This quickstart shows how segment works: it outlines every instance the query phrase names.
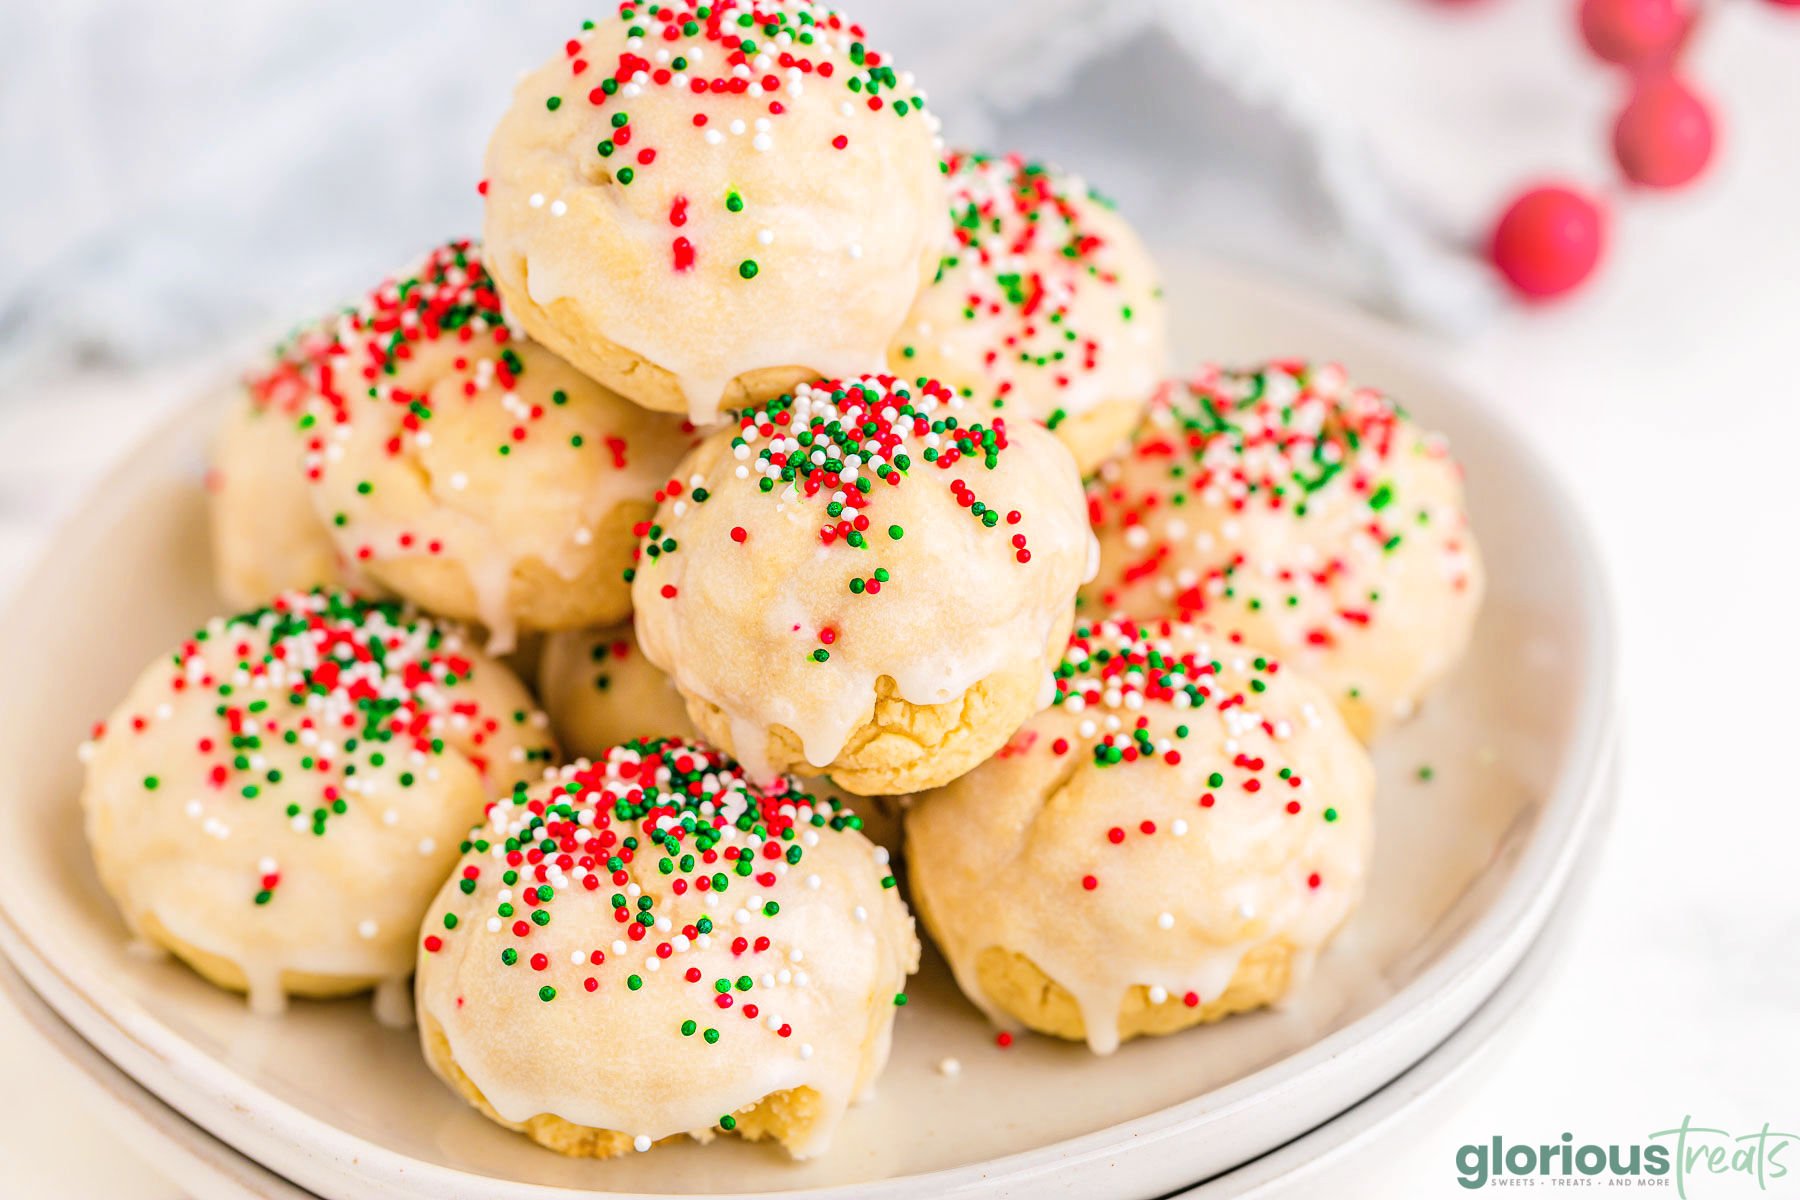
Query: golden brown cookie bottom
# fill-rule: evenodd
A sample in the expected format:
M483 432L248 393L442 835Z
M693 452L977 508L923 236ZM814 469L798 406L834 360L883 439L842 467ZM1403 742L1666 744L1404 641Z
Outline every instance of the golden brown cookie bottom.
M804 775L825 774L841 790L860 796L895 796L925 791L950 782L991 758L1036 709L1047 673L1061 652L1012 666L977 682L956 699L935 705L913 705L896 695L896 682L886 675L877 678L875 707L870 719L853 732L834 761L821 769L808 763L799 737L784 726L771 726L767 733L766 760L773 771ZM687 704L690 718L707 739L738 758L730 721L718 706L690 697ZM1049 645L1060 648L1067 642L1073 615L1054 632Z
M1278 938L1248 950L1224 992L1216 999L1190 1007L1180 996L1171 995L1158 1004L1151 1001L1147 986L1132 986L1122 1001L1119 1017L1120 1041L1140 1036L1169 1034L1268 1005L1284 996L1292 981L1294 952L1290 942ZM976 981L989 1002L1037 1032L1074 1041L1086 1040L1087 1030L1074 997L1025 956L1000 947L988 947L976 957Z
M135 920L144 939L168 951L213 985L229 991L247 994L249 987L247 975L239 964L218 954L204 950L174 936L153 913L141 913ZM286 996L322 999L340 998L368 991L381 982L373 976L343 976L308 972L282 971L278 984Z
M653 515L654 507L646 501L629 501L618 504L593 528L589 559L592 565L578 578L568 579L534 556L513 563L506 607L520 631L553 631L617 623L631 613L630 587L623 577L637 543L635 527ZM431 612L463 621L480 622L484 616L468 572L462 563L448 557L419 556L371 559L361 566L370 577Z
M523 1134L548 1149L570 1157L607 1158L622 1154L634 1148L634 1136L625 1132L581 1126L551 1114L537 1114L522 1122L511 1121L499 1115L454 1059L441 1026L426 1013L420 1013L422 1044L433 1071L487 1118L507 1128ZM823 1106L819 1094L807 1086L775 1092L731 1115L736 1124L729 1132L748 1141L774 1140L786 1147L805 1143L822 1116ZM658 1140L657 1144L673 1141L684 1135L675 1135Z
M604 337L589 326L575 301L563 297L541 306L529 294L527 261L516 257L509 262L491 261L508 309L533 340L545 346L596 381L645 408L687 416L690 405L677 375ZM806 366L792 365L758 368L728 381L717 405L720 415L792 391L797 385L820 378L820 372ZM511 273L500 270L503 265L512 266Z

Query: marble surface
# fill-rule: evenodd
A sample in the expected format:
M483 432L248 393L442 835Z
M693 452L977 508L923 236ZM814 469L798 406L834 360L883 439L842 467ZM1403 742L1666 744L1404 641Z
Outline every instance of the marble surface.
M1466 343L1444 345L1446 361L1510 413L1568 480L1597 528L1620 611L1625 731L1621 804L1569 952L1521 1017L1523 1035L1472 1096L1395 1135L1379 1160L1318 1195L1454 1197L1456 1146L1497 1135L1522 1141L1633 1141L1689 1115L1736 1129L1800 1124L1792 1105L1800 1069L1800 896L1792 882L1800 809L1782 748L1794 729L1800 634L1794 611L1794 423L1800 404L1790 363L1800 311L1800 73L1800 20L1751 0L1716 5L1690 60L1728 121L1717 171L1680 197L1619 197L1611 262L1588 292L1556 308L1511 313ZM1599 182L1616 81L1578 60L1561 3L1491 0L1430 21L1402 0L1262 0L1257 18L1356 113L1381 157L1472 232L1509 185L1548 172ZM0 579L10 580L82 490L179 392L185 380L85 376L56 381L0 408ZM176 1194L85 1120L53 1057L0 1012L0 1162L16 1195L163 1197ZM1752 1194L1721 1184L1703 1194Z

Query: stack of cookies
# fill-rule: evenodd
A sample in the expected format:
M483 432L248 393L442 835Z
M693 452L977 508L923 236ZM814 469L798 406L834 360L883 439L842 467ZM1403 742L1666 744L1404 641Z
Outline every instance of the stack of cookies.
M303 328L250 373L218 440L213 508L219 590L242 613L210 622L153 665L88 744L84 811L99 873L134 933L272 1013L287 999L376 990L381 1013L415 1016L431 1068L478 1110L559 1152L598 1156L728 1132L813 1156L882 1069L920 947L899 880L967 997L998 1024L1112 1048L1281 1000L1357 905L1370 859L1375 776L1363 743L1410 712L1465 648L1483 587L1454 460L1382 394L1305 361L1199 368L1169 383L1163 298L1147 251L1124 219L1081 179L1019 156L947 151L922 91L849 16L807 0L627 2L578 30L520 85L486 152L484 241L446 241L345 310Z

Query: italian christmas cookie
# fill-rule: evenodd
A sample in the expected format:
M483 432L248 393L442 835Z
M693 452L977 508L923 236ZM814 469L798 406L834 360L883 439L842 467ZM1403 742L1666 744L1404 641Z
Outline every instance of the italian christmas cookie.
M211 622L150 667L84 748L86 831L102 883L140 939L168 949L217 986L246 992L258 1011L279 1011L287 995L338 996L378 986L378 1007L405 1015L404 982L411 971L419 923L488 798L542 773L554 755L545 720L509 671L465 644L461 633L392 602L371 602L332 592L284 593L265 608Z
M594 763L580 762L493 804L426 919L419 955L416 1002L425 1053L440 1077L489 1117L565 1155L606 1157L685 1134L705 1141L719 1131L778 1142L797 1158L823 1152L845 1108L868 1091L887 1059L894 1014L920 949L883 851L855 831L855 817L783 779L759 786L710 747L657 740L613 748Z
M999 413L1043 421L1065 442L1086 475L1126 440L1161 378L1167 351L1163 302L1153 263L1136 234L1110 203L1076 177L1020 157L957 153L946 160L954 238L933 284L922 293L889 354L896 375L933 377Z
M1056 703L1027 724L996 757L944 788L914 798L905 821L913 901L965 994L1000 1025L1019 1024L1109 1053L1125 1038L1171 1032L1278 1001L1299 983L1319 950L1357 904L1370 852L1374 771L1366 753L1318 688L1264 653L1199 623L1112 620L1078 626L1058 671Z
M308 388L306 466L314 504L344 555L361 573L435 613L479 622L490 631L496 651L509 647L517 630L576 628L619 621L630 612L629 590L620 579L635 547L633 528L651 512L653 491L693 440L680 419L646 411L599 385L511 327L479 251L471 242L451 242L380 285L361 306L343 315L328 339L304 344L291 368Z
M896 795L945 783L990 756L1047 697L1048 678L1071 625L1075 590L1092 569L1093 541L1086 524L1077 472L1067 450L1039 425L978 414L940 385L869 376L812 384L742 413L737 425L709 435L659 494L660 508L644 532L633 584L637 634L647 656L673 676L697 728L762 779L786 771L828 774L839 787L860 795Z
M1483 590L1483 567L1464 507L1461 471L1442 438L1419 429L1390 398L1353 384L1339 367L1276 361L1248 372L1209 367L1160 391L1126 453L1089 484L1090 513L1102 547L1100 572L1083 593L1084 612L1201 615L1242 632L1324 684L1354 731L1366 741L1412 712L1421 696L1456 663L1467 646Z
M684 413L699 423L822 374L853 374L879 364L916 295L935 270L948 230L935 122L913 83L841 12L801 0L679 2L627 5L584 27L546 65L523 79L487 150L485 232L494 271L510 309L529 333L599 381L647 407Z
M251 608L285 591L337 586L349 575L330 533L315 511L302 464L306 443L300 427L311 391L295 365L329 342L329 326L302 330L272 356L272 362L246 376L242 392L229 409L216 437L208 480L210 522L215 581L221 595L235 608Z
M669 676L642 654L631 622L605 628L557 633L546 640L538 674L538 692L561 744L571 756L598 758L612 747L633 741L666 738L698 738L683 700Z

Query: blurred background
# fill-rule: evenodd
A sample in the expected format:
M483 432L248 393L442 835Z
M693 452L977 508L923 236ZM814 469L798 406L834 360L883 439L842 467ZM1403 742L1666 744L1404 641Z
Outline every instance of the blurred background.
M1755 751L1790 741L1800 640L1792 622L1792 349L1800 322L1800 11L1791 0L1631 0L1614 6L1640 22L1673 11L1690 27L1645 68L1604 61L1582 37L1576 0L856 0L850 7L926 86L950 142L1053 158L1116 197L1156 250L1205 252L1411 325L1449 370L1492 399L1569 481L1597 528L1622 609L1627 741L1625 803L1567 968L1547 985L1517 1052L1440 1134L1418 1133L1363 1195L1448 1195L1444 1165L1454 1131L1512 1129L1635 1137L1690 1103L1744 1127L1791 1110L1800 1001L1800 912L1789 882L1800 820L1786 768L1769 777ZM512 79L594 7L443 0L268 0L231 6L193 0L64 0L0 6L7 65L0 75L0 577L11 581L69 506L142 431L299 320L343 302L428 245L480 228L476 188L487 130L505 106ZM1553 304L1523 301L1488 262L1495 221L1530 185L1567 183L1604 223L1592 273L1560 225L1524 248L1577 282ZM1715 138L1692 180L1664 188L1631 184L1613 144L1614 123L1638 87L1674 76L1702 104ZM52 1145L72 1118L54 1103L51 1062L0 1019L0 1081L28 1080L47 1097L10 1134ZM15 1181L68 1184L66 1155L53 1175L24 1162Z

